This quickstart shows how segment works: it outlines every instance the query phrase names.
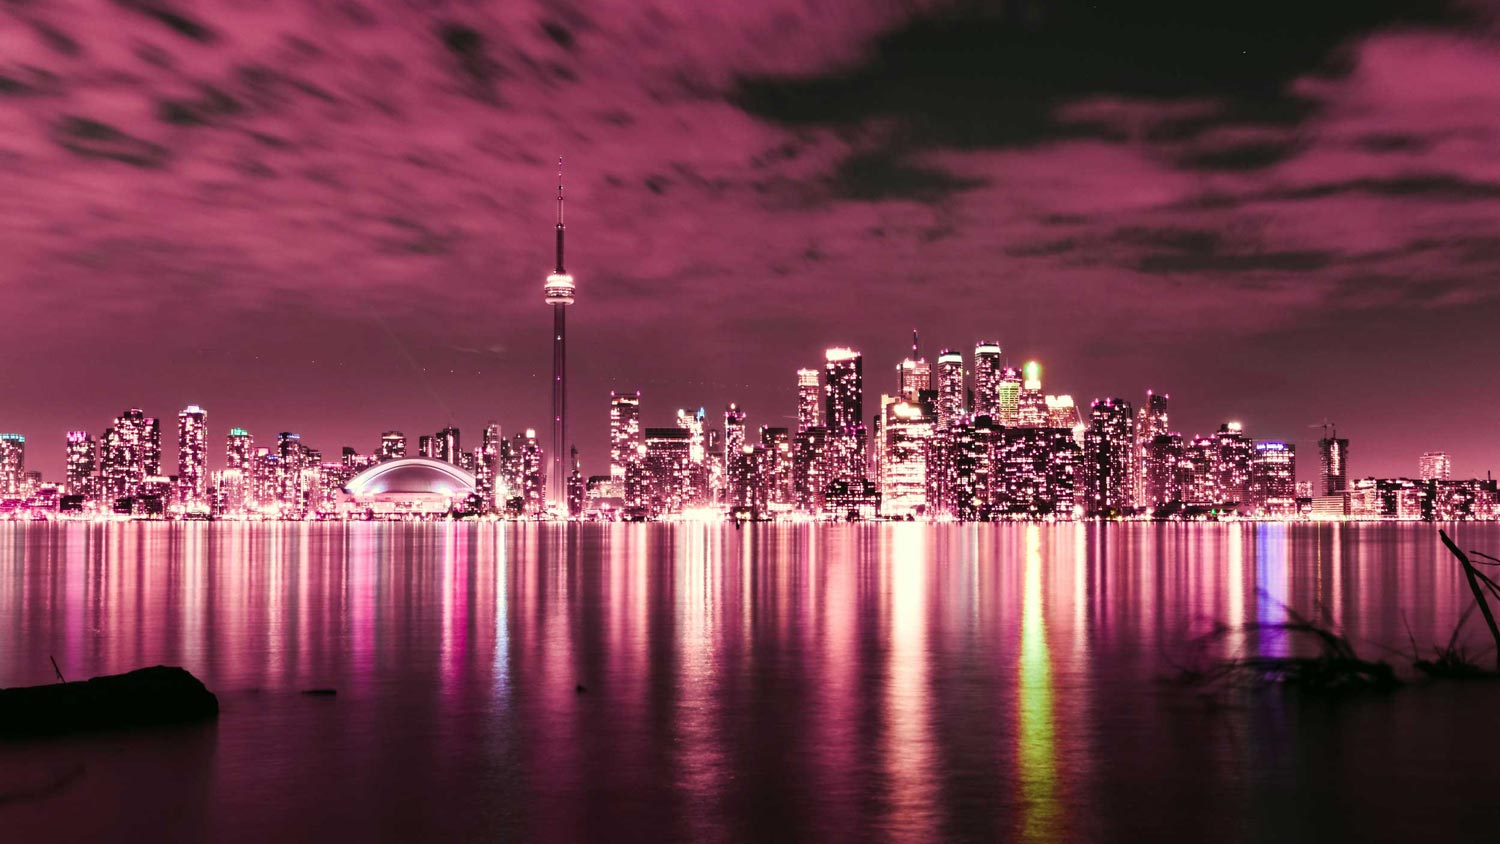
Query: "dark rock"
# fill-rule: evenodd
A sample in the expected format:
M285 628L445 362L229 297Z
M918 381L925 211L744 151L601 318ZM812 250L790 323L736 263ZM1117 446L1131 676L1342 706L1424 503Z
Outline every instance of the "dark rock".
M181 723L215 717L218 713L218 700L194 675L179 667L155 666L121 674L98 677L85 681L0 690L0 738L19 738Z

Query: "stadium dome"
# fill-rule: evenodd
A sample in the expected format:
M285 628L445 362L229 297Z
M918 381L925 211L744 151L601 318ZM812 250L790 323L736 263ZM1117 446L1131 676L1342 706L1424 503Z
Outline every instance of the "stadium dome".
M445 462L427 458L404 458L380 463L361 472L349 480L343 491L353 503L372 508L377 511L408 512L443 512L476 490L476 479L471 473Z

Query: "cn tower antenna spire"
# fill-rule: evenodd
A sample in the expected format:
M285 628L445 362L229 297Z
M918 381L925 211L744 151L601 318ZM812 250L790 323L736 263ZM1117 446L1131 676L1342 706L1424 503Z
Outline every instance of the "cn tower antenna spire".
M564 264L564 206L563 183L563 159L559 156L558 165L557 221L556 226L556 273L560 275L565 273Z

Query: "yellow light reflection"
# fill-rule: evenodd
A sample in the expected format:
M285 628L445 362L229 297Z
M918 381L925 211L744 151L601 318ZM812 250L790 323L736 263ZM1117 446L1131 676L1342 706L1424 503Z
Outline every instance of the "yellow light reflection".
M1056 751L1049 649L1042 600L1040 528L1033 524L1027 526L1018 689L1018 763L1022 802L1022 838L1027 842L1048 842L1058 840L1056 824L1059 813L1057 794Z

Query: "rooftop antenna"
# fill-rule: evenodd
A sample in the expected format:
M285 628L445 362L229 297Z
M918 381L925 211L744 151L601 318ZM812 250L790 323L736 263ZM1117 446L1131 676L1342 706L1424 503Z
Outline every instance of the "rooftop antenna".
M914 328L912 332L912 361L920 360L918 341L918 331Z

